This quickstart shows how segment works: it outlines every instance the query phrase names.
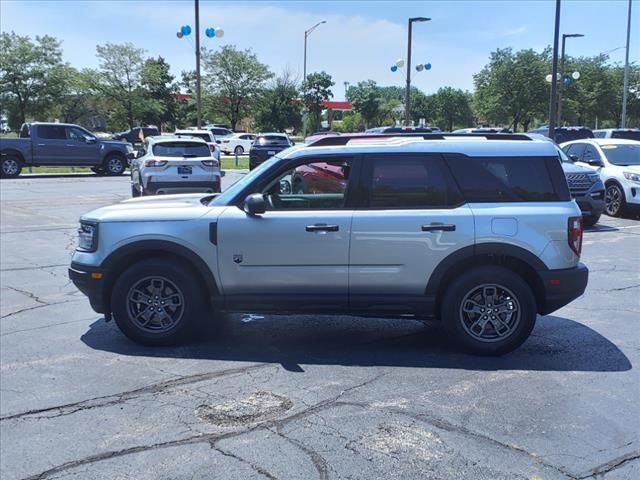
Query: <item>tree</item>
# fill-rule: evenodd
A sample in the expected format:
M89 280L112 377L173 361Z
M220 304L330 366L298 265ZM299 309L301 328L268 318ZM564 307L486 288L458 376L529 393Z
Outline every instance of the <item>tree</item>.
M474 75L474 80L476 91L474 102L477 114L485 120L495 125L508 123L515 131L521 123L526 131L533 118L544 114L548 107L549 91L549 85L544 81L549 69L549 53L548 49L539 54L530 49L518 51L515 55L511 48L497 50L491 53L490 62L478 74Z
M438 122L445 126L447 131L452 131L455 125L462 125L466 126L470 124L473 116L471 106L472 94L459 89L455 89L451 87L441 87L433 96Z
M320 125L321 115L323 108L322 103L334 97L331 88L335 83L330 75L323 71L322 72L309 74L303 83L302 87L303 95L303 103L311 115L311 122L313 131L317 131Z
M286 70L264 91L262 97L257 103L254 121L260 131L272 131L283 132L290 127L296 131L300 129L302 124L301 119L301 104L299 100L299 90L295 79L290 71Z
M170 74L170 66L162 56L156 59L152 58L147 59L144 64L141 77L141 84L144 89L145 96L151 101L145 102L148 111L143 114L145 122L160 125L170 123L175 126L177 102L176 95L180 89L174 81L175 77Z
M364 121L365 129L372 125L380 118L381 110L381 101L379 89L375 81L371 80L359 82L356 86L348 88L347 99L353 103L354 110L359 113Z
M207 75L206 82L213 96L212 110L227 119L231 125L234 130L238 122L249 114L260 94L264 88L265 82L273 76L266 65L262 64L251 50L240 51L231 45L225 45L220 51L213 53L207 49L203 51L203 59L204 69Z
M132 43L120 44L114 44L108 43L102 46L96 46L97 56L100 62L100 70L94 77L93 88L109 99L111 121L116 125L127 124L130 128L135 126L135 120L150 109L156 101L147 99L143 93L142 84L144 65L144 57L145 50L134 47ZM160 109L156 103L155 108Z
M53 118L57 118L67 123L81 123L85 124L89 118L100 114L106 107L103 97L96 92L92 88L95 73L89 70L79 71L72 67L66 66L56 70L52 75L54 79L65 90L56 99L48 109L49 117Z
M66 66L62 63L62 53L60 41L50 36L36 36L33 42L29 36L20 36L13 32L2 32L0 36L0 100L7 110L14 125L19 125L25 122L27 116L37 117L42 114L51 103L53 99L57 98L64 88L58 81L60 77L53 74Z

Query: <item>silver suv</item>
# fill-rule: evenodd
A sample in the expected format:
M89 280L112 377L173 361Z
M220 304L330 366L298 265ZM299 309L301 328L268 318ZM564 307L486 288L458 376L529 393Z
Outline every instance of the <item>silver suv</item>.
M165 136L147 138L142 149L131 163L130 167L131 175L131 189L133 197L146 195L197 192L213 193L220 192L221 176L218 159L214 156L215 152L203 139L195 137Z
M357 316L439 318L446 332L461 348L477 354L500 355L515 349L529 337L538 314L549 314L584 293L589 270L579 262L582 240L582 216L571 196L554 145L520 135L428 134L404 138L386 135L326 137L306 146L292 147L271 158L220 195L184 195L130 200L87 213L80 219L79 242L69 270L70 278L89 298L94 311L110 316L130 339L148 345L169 344L185 338L210 311L352 314ZM305 175L304 188L283 188L283 184Z

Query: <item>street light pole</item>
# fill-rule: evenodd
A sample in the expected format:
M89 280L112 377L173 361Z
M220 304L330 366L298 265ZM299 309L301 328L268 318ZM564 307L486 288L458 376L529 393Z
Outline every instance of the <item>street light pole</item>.
M558 93L557 124L561 126L562 100L562 96L564 87L564 78L565 56L565 44L567 38L573 38L584 37L584 34L563 34L562 37L561 62L560 71L561 82Z
M557 108L556 104L557 96L557 86L558 64L558 47L561 3L561 0L556 0L555 26L554 31L554 40L553 55L551 87L549 113L549 136L553 141L555 138L556 118Z
M202 115L201 92L201 84L200 61L200 35L199 12L199 0L195 0L195 32L196 40L195 44L196 52L195 50L196 62L196 86L197 108L197 126L199 130L202 125Z
M408 19L408 29L407 52L407 70L406 81L405 104L405 125L409 127L410 121L410 101L411 69L411 60L412 38L412 24L415 22L426 22L431 20L430 18L422 17L413 17Z
M626 45L625 66L624 72L623 91L623 99L622 112L621 127L624 128L626 127L626 117L628 94L628 84L629 62L630 34L632 0L629 0L628 12L627 33Z
M311 32L316 29L319 25L327 23L324 20L319 22L304 32L304 51L303 74L303 82L306 82L307 76L307 39ZM307 136L306 135L306 119L307 121L306 108L303 117L303 137Z

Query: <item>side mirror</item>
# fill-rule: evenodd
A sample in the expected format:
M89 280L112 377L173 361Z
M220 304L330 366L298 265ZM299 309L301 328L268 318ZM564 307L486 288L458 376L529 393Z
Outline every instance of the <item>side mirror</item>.
M570 156L569 154L569 158L574 162L580 161L579 160L579 159L577 155L575 154L571 154Z
M130 161L136 158L137 158L137 152L130 152L126 154L126 158Z
M586 162L591 166L603 166L603 162L601 160L597 159L593 159Z
M85 137L85 142L88 144L95 144L97 143L97 139L94 137L87 137L89 136Z
M252 215L258 215L266 213L266 203L262 194L256 193L247 196L245 200L243 209L247 214Z

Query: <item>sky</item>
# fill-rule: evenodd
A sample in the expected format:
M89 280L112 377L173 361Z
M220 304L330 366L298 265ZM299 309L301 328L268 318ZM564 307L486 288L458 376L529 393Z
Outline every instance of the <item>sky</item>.
M201 44L215 51L222 45L231 44L241 49L251 49L276 75L287 68L302 79L304 48L304 31L320 21L327 20L308 36L307 72L326 70L337 84L333 88L335 100L344 98L344 81L352 84L371 78L381 85L405 86L406 70L391 72L390 68L399 58L406 59L407 18L419 16L432 18L430 22L414 24L412 63L431 63L432 70L419 72L412 71L412 84L429 94L444 86L473 90L473 77L488 61L490 53L498 48L511 47L515 50L530 48L540 51L553 43L555 4L554 0L346 1L214 1L200 0ZM181 71L195 69L194 35L178 40L176 33L182 25L194 26L194 0L66 0L0 0L0 31L32 36L48 34L62 40L65 61L77 68L96 68L95 46L99 44L129 42L146 50L147 56L163 56L172 66L172 73L178 77ZM588 56L610 51L611 63L624 63L628 0L562 0L560 33L583 33L585 37L567 39L567 55ZM640 62L640 0L633 0L630 61ZM209 39L203 34L207 27L222 28L225 33L222 39Z

